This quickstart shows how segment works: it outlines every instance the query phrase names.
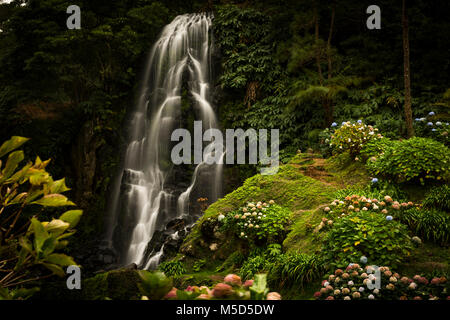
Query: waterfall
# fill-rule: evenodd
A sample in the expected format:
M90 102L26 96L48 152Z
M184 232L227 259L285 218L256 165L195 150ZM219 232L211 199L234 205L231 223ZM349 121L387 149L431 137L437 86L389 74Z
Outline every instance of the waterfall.
M201 120L204 129L217 128L216 114L211 104L212 66L211 61L211 14L187 14L176 17L170 24L166 26L150 52L140 88L136 107L130 118L128 127L129 137L122 168L116 179L111 196L111 208L108 218L107 242L113 247L116 228L122 229L120 241L123 247L121 261L125 264L133 262L144 268L157 266L164 249L164 245L157 251L148 252L148 245L158 227L159 221L164 221L165 215L181 218L190 215L189 201L193 188L200 184L209 189L209 201L214 201L220 196L222 169L222 164L206 164L205 160L196 166L186 189L176 190L167 187L168 180L173 179L173 165L170 157L171 133L184 122L181 118L183 95L183 89L187 89L197 120ZM205 150L215 149L213 140ZM205 152L204 158L212 156L213 151ZM125 211L123 221L119 219L121 211Z

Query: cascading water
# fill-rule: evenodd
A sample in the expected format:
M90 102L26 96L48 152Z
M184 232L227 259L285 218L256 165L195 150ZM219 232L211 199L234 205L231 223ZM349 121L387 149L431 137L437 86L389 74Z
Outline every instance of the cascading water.
M117 178L112 196L107 237L109 244L113 246L116 229L121 229L121 237L117 242L121 242L121 264L135 263L142 268L153 268L157 266L164 249L164 245L158 250L149 251L148 245L157 229L157 222L166 215L177 218L190 216L189 201L192 190L200 182L208 187L210 200L214 201L220 195L222 164L206 164L205 159L218 150L212 141L205 149L215 151L205 152L203 162L197 165L185 190L167 187L167 182L173 178L173 167L170 156L171 132L182 124L181 111L184 85L186 85L193 104L197 120L201 120L204 130L217 127L216 115L211 105L210 87L212 82L211 61L211 50L212 44L210 30L212 17L208 14L187 14L176 17L173 22L166 26L151 51L140 90L139 99L129 125L129 142L126 150L123 167ZM118 218L122 211L125 211L122 221ZM172 236L177 238L178 234Z

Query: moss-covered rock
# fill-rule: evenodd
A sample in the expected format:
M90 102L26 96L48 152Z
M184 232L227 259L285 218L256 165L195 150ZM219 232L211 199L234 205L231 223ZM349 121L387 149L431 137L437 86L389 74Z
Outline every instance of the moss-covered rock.
M238 209L248 202L273 200L281 206L288 208L297 214L292 216L292 222L295 226L297 218L304 219L299 213L308 210L312 211L319 206L330 202L335 191L336 187L328 183L323 182L304 175L296 165L291 163L280 167L278 172L273 175L256 175L246 180L243 185L228 195L209 206L205 212L204 216L198 221L184 242L181 248L181 252L193 258L202 258L224 260L234 252L238 251L242 251L241 244L236 241L231 241L228 239L219 244L218 249L214 254L209 248L210 242L215 241L204 237L202 233L202 224L210 218Z
M140 293L137 284L141 281L136 270L121 269L119 270L114 270L109 272L96 275L95 277L84 280L82 284L82 294L81 299L86 300L99 300L108 299L119 300L140 299Z

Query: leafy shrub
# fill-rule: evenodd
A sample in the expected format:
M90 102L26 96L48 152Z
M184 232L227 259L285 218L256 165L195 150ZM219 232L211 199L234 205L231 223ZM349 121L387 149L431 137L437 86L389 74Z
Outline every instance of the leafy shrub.
M363 146L367 143L371 141L377 140L382 138L381 134L377 133L378 129L373 127L369 125L366 125L359 121L356 123L352 123L349 121L347 122L343 122L341 127L337 129L330 137L330 146L335 154L339 154L345 152L349 152L350 156L353 158L359 154Z
M445 211L450 212L450 186L446 184L441 186L433 187L427 194L423 203L424 207L431 208L436 208Z
M447 213L434 209L412 208L398 215L401 221L408 225L413 232L424 239L435 242L435 243L444 245L448 243L450 236L450 217Z
M397 182L403 182L415 180L420 180L423 184L425 179L432 180L446 180L449 178L450 160L450 150L443 144L431 139L415 137L395 144L395 147L389 148L374 162L368 161L368 168L373 174L382 176Z
M172 279L167 277L164 273L160 272L153 272L144 270L140 270L138 273L142 281L138 285L140 291L142 295L148 299L155 300L159 300L163 298L171 289L173 284Z
M24 217L24 210L32 211L35 206L39 206L43 208L72 206L75 204L62 194L70 189L65 185L65 179L55 181L45 169L51 160L42 161L38 156L34 163L30 162L19 169L19 164L24 160L24 152L17 149L27 142L27 138L15 136L0 146L0 159L8 155L4 167L0 160L0 288L12 288L11 292L3 289L1 294L4 298L23 298L34 292L21 290L14 287L56 275L62 277L66 275L63 267L76 264L70 256L60 253L68 244L67 238L75 233L75 228L82 215L82 210L71 210L64 213L57 218L49 221L39 221L37 215L30 219ZM46 274L45 270L51 272Z
M388 264L395 265L401 262L405 256L409 255L412 245L405 226L394 220L388 221L384 215L375 212L365 211L360 211L339 218L334 222L333 227L327 235L326 242L323 249L324 257L327 263L333 267L340 267L348 265L351 261L359 261L360 257L365 256L378 265Z
M161 271L166 275L169 276L178 276L183 274L186 273L186 270L182 262L183 261L168 261L160 264L158 268Z
M228 213L226 217L222 220L223 224L223 229L230 231L237 237L248 241L253 244L258 243L274 243L281 242L285 238L287 226L291 212L287 209L275 204L273 200L268 203L259 202L255 204L250 202L244 207L232 212Z
M434 112L430 112L426 117L418 118L415 119L414 124L415 132L417 136L422 137L430 138L440 142L449 147L449 139L448 135L450 130L450 125L448 122L436 120L439 119L439 115L435 115Z
M407 277L401 277L400 274L393 272L387 267L380 267L377 269L371 266L366 266L364 269L357 264L351 264L344 270L338 269L332 274L327 277L322 283L322 288L314 294L315 298L321 300L359 300L363 299L378 300L427 300L448 299L448 295L449 283L446 277L435 277L429 281L428 279L419 275L415 275L412 279ZM380 279L380 288L373 287L369 288L370 284L376 284L375 277Z
M383 154L389 148L393 146L393 144L397 143L399 141L395 141L385 137L381 138L372 140L363 145L363 146L360 152L361 159L362 161L366 161L372 158L373 156L375 158Z

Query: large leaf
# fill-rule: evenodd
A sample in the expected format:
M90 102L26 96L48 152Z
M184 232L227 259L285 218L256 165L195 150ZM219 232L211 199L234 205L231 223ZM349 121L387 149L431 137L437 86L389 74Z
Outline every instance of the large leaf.
M30 139L18 136L13 136L11 139L3 143L1 147L0 148L0 157L2 157L8 153L18 148Z
M69 228L70 224L62 220L58 219L53 219L53 220L49 222L44 225L47 232L57 235L61 235L65 230Z
M78 223L82 215L83 211L81 210L71 210L64 213L60 216L60 219L70 224L70 229L74 228Z
M255 279L254 283L250 288L251 295L251 299L256 300L264 300L269 290L268 291L267 284L267 275L265 274L257 274L256 276L255 274Z
M64 277L65 275L65 273L63 269L59 266L55 264L49 263L42 263L43 267L44 266L51 271L52 271L52 273L61 277Z
M42 246L42 256L40 256L44 259L46 259L47 256L54 252L58 243L57 237L53 235L46 239L43 245Z
M34 244L36 251L40 252L42 251L42 247L44 243L49 237L48 233L45 230L43 225L36 218L32 218L31 221L31 227L33 231L34 235Z
M55 194L63 193L64 192L70 190L66 185L65 182L65 178L58 180L51 183L50 188L50 193Z
M74 203L70 201L64 196L60 194L48 194L50 195L46 195L40 199L31 203L32 204L36 204L44 206L55 207L67 206L71 206L75 205Z
M58 265L63 267L73 265L77 265L73 259L73 258L64 254L60 254L54 253L56 254L51 254L45 258L46 262L50 262L52 264Z
M28 171L28 177L29 181L32 185L36 186L40 185L44 183L48 183L51 179L49 173L42 169L38 169L31 167Z
M8 159L5 165L5 167L2 171L2 179L0 179L0 183L7 179L14 174L14 172L18 166L19 163L24 159L24 155L23 151L15 151L8 156Z

